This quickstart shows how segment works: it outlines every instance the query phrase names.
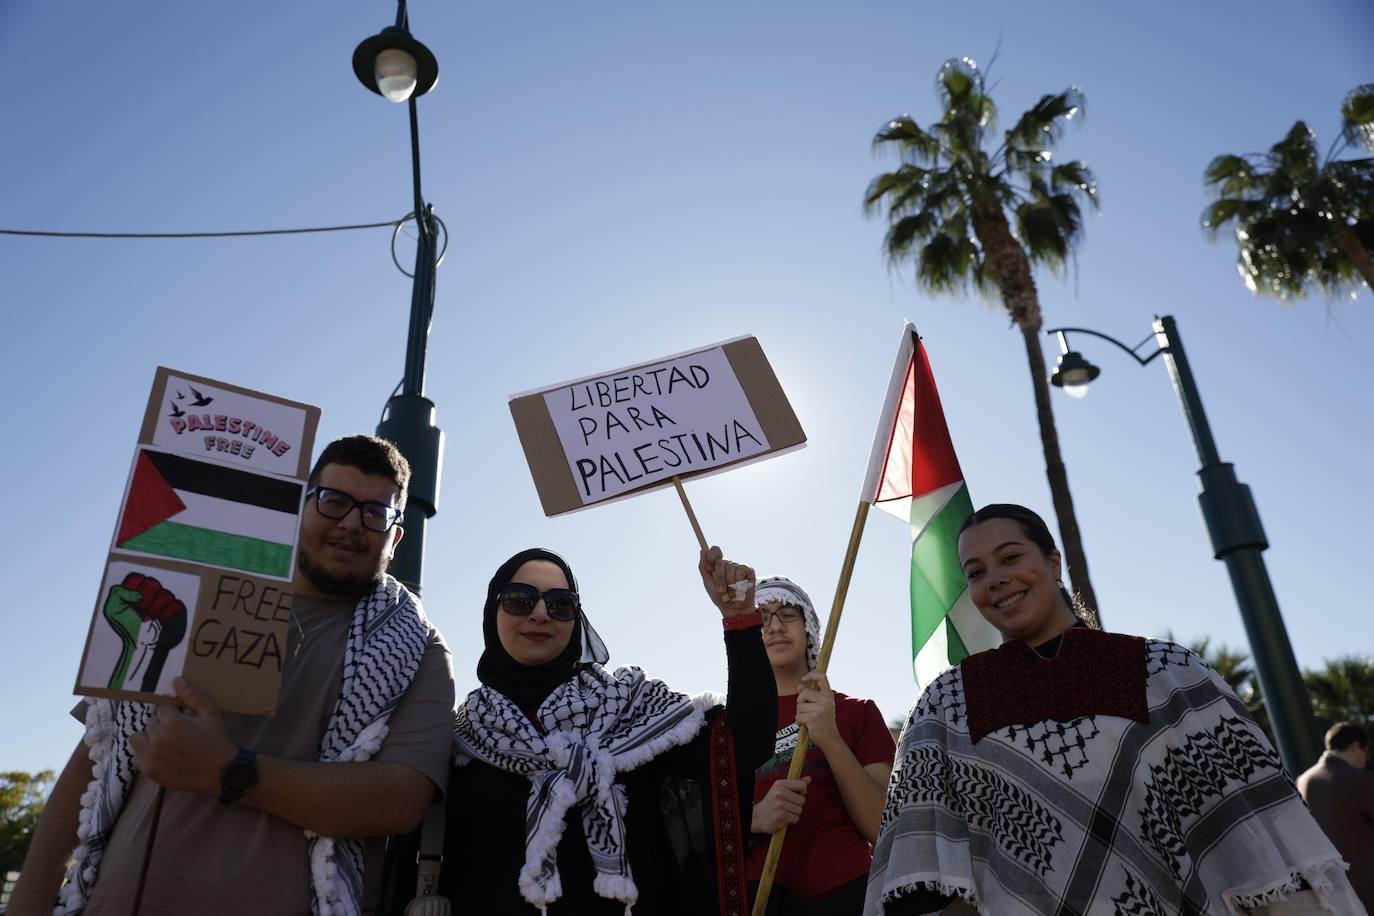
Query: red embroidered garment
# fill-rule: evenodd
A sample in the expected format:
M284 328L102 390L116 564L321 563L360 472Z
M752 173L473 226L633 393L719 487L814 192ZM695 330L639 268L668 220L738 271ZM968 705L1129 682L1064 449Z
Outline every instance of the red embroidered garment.
M710 738L711 743L710 768L713 825L716 839L716 864L718 895L721 916L743 916L749 901L745 882L743 826L737 806L738 795L734 749L726 723L726 714L717 715L711 727Z
M1141 722L1149 722L1146 692L1147 659L1145 639L1077 627L1065 630L1057 656L1042 659L1033 648L1020 641L1011 641L996 649L966 657L960 664L966 698L970 739L975 743L989 733L1010 725L1029 725L1046 720L1061 722L1096 715L1115 716Z

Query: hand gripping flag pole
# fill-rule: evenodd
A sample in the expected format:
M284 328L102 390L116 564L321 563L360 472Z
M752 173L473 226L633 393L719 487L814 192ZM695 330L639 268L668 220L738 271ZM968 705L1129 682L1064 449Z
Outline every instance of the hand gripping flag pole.
M819 654L816 670L822 673L826 671L868 511L870 503L861 499L856 513L838 583ZM786 826L772 835L751 916L762 916L766 909L786 833ZM809 738L809 730L804 724L799 730L788 773L788 779L798 779L801 773Z
M825 672L869 506L874 506L911 524L912 560L910 571L913 667L919 687L965 656L1000 644L1000 636L972 606L957 555L957 530L972 508L946 425L928 359L913 325L905 324L883 408L877 427L858 509L816 669ZM772 835L752 914L758 916L765 912L786 829ZM801 728L787 778L799 778L808 741L808 729Z

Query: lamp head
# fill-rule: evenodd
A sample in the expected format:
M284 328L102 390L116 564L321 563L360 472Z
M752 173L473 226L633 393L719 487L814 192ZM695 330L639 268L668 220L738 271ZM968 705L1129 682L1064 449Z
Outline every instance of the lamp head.
M1052 384L1063 389L1067 395L1081 399L1087 392L1087 387L1100 373L1100 369L1085 359L1079 352L1070 350L1061 355L1050 379Z
M434 87L438 77L438 63L431 51L403 28L392 26L360 43L353 53L353 70L364 86L393 102L403 102L410 98L422 95Z

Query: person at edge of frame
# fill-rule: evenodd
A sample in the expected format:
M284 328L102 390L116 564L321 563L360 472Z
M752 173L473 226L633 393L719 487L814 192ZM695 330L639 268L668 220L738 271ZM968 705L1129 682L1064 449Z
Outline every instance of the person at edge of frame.
M360 434L336 440L323 449L311 473L300 525L294 595L277 709L268 717L223 713L196 685L176 679L178 705L152 705L97 699L82 701L73 713L88 726L42 813L6 916L50 914L60 893L59 912L123 916L131 911L141 870L147 868L140 909L142 915L360 913L381 869L382 837L414 828L429 802L446 788L454 690L449 649L412 594L386 571L401 532L410 468L392 442ZM156 822L154 854L145 862L148 832Z
M1306 808L1263 731L1219 675L1189 650L1169 641L1105 632L1084 626L1062 581L1061 556L1042 517L1021 505L992 504L969 515L958 535L958 556L974 605L1005 637L1001 647L972 655L932 680L912 710L901 740L869 879L864 913L890 916L938 912L952 902L1002 916L1080 912L1105 912L1359 916L1365 912L1345 873L1346 865Z
M1374 774L1367 769L1369 737L1365 729L1356 723L1338 721L1327 731L1324 738L1325 750L1320 760L1296 779L1298 790L1328 837L1350 864L1348 875L1352 885L1367 909L1374 905Z

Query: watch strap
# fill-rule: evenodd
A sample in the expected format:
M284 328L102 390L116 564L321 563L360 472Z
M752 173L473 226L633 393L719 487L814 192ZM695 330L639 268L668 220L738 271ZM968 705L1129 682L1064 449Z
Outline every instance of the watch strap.
M219 803L230 804L236 802L255 788L258 783L257 756L256 751L240 747L235 757L221 768Z

